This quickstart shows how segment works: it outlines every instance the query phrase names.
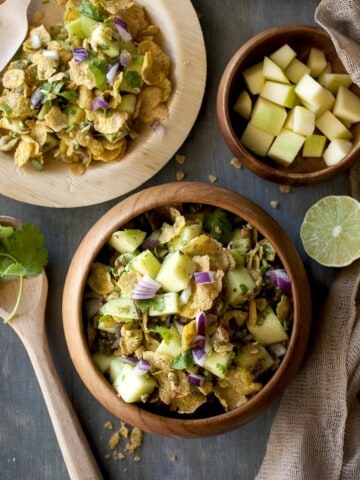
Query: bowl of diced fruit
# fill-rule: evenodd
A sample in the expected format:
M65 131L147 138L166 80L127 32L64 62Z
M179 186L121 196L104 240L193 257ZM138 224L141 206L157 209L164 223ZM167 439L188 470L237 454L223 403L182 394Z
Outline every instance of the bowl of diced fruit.
M256 174L271 181L290 185L307 184L322 181L348 169L356 160L360 147L360 89L354 84L345 70L327 33L319 27L307 25L284 25L263 31L248 41L233 55L225 69L218 88L217 111L220 129L228 146L243 164Z
M94 224L79 245L68 270L63 293L63 324L69 352L77 372L93 396L116 417L145 431L176 437L199 437L219 434L236 428L260 414L280 396L298 369L305 352L311 323L311 300L307 276L298 252L287 235L269 214L241 195L220 187L196 182L177 182L145 189L130 196L111 209Z

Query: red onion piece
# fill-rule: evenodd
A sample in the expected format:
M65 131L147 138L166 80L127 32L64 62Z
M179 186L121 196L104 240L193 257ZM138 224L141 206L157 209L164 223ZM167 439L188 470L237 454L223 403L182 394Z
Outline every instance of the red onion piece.
M211 272L196 272L195 271L194 276L196 283L201 284L210 284L214 282L213 276Z
M133 365L137 365L138 361L137 358L131 355L125 356L125 355L121 357L124 361Z
M194 362L198 365L203 367L205 362L205 351L203 347L199 346L195 346L192 350L192 351Z
M162 286L148 275L146 273L140 280L133 290L131 297L134 300L139 300L150 299L154 297L159 289Z
M109 104L101 97L95 97L91 104L90 109L92 111L94 111L100 108L102 108L106 110L110 108Z
M44 98L44 94L42 93L40 88L39 88L35 90L31 97L31 104L34 106L39 106L42 102Z
M126 67L124 66L128 66L131 62L132 58L131 53L126 50L122 50L120 53L120 65Z
M115 63L117 64L112 65L108 71L106 75L106 79L108 83L108 84L112 86L114 82L114 79L119 67L119 63Z
M203 375L189 374L187 378L188 382L193 385L198 387L202 385L205 379L205 378Z
M126 42L132 40L132 38L128 25L121 19L117 17L114 21L118 32L122 40Z
M159 244L160 230L155 230L157 231L153 231L144 241L143 244L144 248L152 250Z
M156 134L158 138L162 138L165 134L165 128L161 122L157 119L154 119L150 124L150 126L155 134Z
M199 312L196 316L195 320L196 324L197 333L202 336L205 337L206 332L207 320L206 316L204 312Z
M147 373L149 370L151 366L149 362L148 361L144 359L140 359L136 365L134 370L134 374L141 376Z
M278 287L283 293L287 295L291 295L292 291L292 285L291 280L287 273L284 269L276 269L272 270L268 270L266 273L266 276L274 286Z
M73 51L73 55L75 63L79 63L87 59L88 54L87 53L86 49L82 47L78 47L80 48L74 48Z

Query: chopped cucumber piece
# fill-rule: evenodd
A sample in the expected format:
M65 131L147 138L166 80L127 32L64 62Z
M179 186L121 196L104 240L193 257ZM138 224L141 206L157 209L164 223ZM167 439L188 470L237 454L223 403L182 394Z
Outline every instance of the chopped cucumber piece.
M84 15L79 15L81 16L65 25L65 29L67 30L70 35L73 35L81 39L89 38L91 36L91 32L100 24L98 22Z
M178 235L169 241L168 244L171 250L176 250L180 249L180 250L194 238L200 235L201 231L202 231L202 227L201 223L195 223L189 224L184 226Z
M111 383L113 384L113 383L119 376L123 368L126 363L121 357L113 357L110 363L109 368L109 378Z

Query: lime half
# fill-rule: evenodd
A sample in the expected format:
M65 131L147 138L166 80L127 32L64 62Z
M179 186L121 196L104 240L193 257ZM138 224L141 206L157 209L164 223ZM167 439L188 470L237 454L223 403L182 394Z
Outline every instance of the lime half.
M348 265L358 258L360 258L360 203L352 197L331 195L323 198L309 208L305 215L300 232L302 243L307 254L323 266L340 267Z

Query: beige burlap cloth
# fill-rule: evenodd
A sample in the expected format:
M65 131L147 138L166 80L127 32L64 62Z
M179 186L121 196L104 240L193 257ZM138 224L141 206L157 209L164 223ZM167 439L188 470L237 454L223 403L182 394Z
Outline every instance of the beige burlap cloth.
M360 480L360 260L339 271L319 318L315 319L307 355L299 372L285 393L273 423L264 460L255 480ZM331 36L344 65L352 76L354 82L360 85L360 0L323 0L316 10L315 19ZM359 199L360 171L360 161L350 171L350 178L353 196Z

